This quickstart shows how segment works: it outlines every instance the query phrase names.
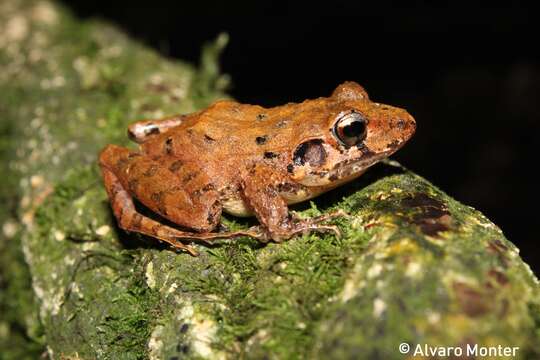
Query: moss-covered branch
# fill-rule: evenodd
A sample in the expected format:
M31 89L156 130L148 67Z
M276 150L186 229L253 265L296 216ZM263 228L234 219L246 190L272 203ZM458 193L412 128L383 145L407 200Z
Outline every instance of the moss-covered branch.
M420 177L390 161L375 167L359 180L297 209L302 216L313 216L339 206L353 216L335 221L345 236L316 235L298 237L286 243L263 246L251 239L228 240L214 247L200 247L201 256L197 258L175 252L151 240L124 233L115 226L95 162L97 151L107 143L127 144L125 126L134 119L193 111L220 97L225 79L219 75L215 59L226 38L205 49L201 68L164 59L102 22L80 22L50 2L14 0L0 3L0 88L2 173L6 174L0 195L8 206L0 212L3 229L1 246L0 345L7 358L33 357L46 346L52 357L151 359L188 358L404 358L398 351L399 343L461 346L468 344L519 346L519 358L540 357L538 282L514 247L492 223L476 210L458 203ZM230 217L223 220L231 228L249 226L246 221ZM33 305L32 292L38 302L38 312ZM21 248L30 270L22 262ZM17 352L8 346L16 341Z

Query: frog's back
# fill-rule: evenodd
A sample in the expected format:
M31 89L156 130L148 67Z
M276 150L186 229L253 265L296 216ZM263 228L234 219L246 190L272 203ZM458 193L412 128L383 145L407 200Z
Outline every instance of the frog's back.
M258 154L267 151L278 151L290 148L291 144L297 142L308 134L314 136L327 130L326 126L331 106L328 98L320 98L313 100L308 100L301 103L292 103L271 108L265 108L261 106L244 104L232 101L218 101L207 109L188 116L182 126L174 130L176 134L194 142L208 153L239 156L241 154Z
M159 135L151 141L142 145L146 152L155 155L163 154L173 156L185 161L195 161L208 164L223 163L231 163L241 167L243 164L272 157L277 162L280 158L285 160L296 146L307 138L317 136L328 131L327 126L328 116L337 111L331 98L319 98L298 103L292 103L271 108L265 108L261 106L244 104L226 100L218 101L206 109L186 116L181 125Z

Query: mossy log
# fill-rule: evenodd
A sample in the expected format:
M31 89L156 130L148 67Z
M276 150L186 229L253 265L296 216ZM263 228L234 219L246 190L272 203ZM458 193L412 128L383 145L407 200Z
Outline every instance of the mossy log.
M6 174L0 194L5 207L0 210L2 224L0 345L3 358L32 358L45 348L52 358L111 359L247 358L404 359L398 348L399 344L464 347L468 345L518 347L517 358L540 358L539 282L519 256L517 248L505 238L501 230L477 211L454 200L421 177L391 161L375 166L359 180L294 209L302 216L314 216L340 207L352 216L335 220L344 236L314 234L297 237L285 243L262 245L247 237L209 247L197 246L201 257L178 253L157 241L121 231L115 224L96 164L97 153L106 143L127 144L126 127L133 120L167 114L192 112L223 96L227 79L219 74L216 58L227 39L223 36L204 49L200 67L163 58L102 21L78 21L64 9L45 1L13 0L0 2L0 97L2 174ZM232 229L249 226L254 221L226 217L222 221Z

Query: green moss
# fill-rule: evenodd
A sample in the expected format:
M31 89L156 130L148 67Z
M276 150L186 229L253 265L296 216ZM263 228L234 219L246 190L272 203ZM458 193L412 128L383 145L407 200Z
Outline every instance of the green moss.
M16 176L4 175L2 185L0 189L0 238L0 359L35 359L44 351L44 345L42 335L43 330L37 318L37 305L34 301L31 286L31 279L28 267L24 261L20 239L20 226L17 222L15 216L19 199L15 190L18 185ZM18 105L17 94L12 92L2 92L5 101L0 102L0 113L3 117L0 121L0 174L10 174L11 171L8 160L14 158L13 147L13 140L18 132L11 120L13 111L7 104Z
M149 289L144 282L144 274L140 273L131 279L124 292L120 293L117 297L111 299L111 302L129 306L130 311L125 313L114 313L107 316L102 324L107 335L112 337L107 340L107 348L115 347L119 350L114 352L122 355L126 358L130 358L139 359L146 358L146 348L153 321L159 314L156 309L157 298L156 294ZM109 357L114 358L110 352Z
M108 308L101 316L107 353L115 353L114 347L136 349L134 357L144 353L151 334L162 343L157 349L160 356L178 356L186 352L196 357L208 350L215 355L258 357L269 353L278 358L313 357L323 354L338 358L357 352L397 359L395 346L401 342L440 344L460 344L467 339L483 344L499 343L522 347L534 355L538 337L535 313L537 288L529 281L530 273L500 231L473 209L460 205L419 177L388 164L373 168L367 179L316 200L302 214L312 216L331 209L329 205L347 210L353 217L335 220L343 231L343 237L312 235L296 238L286 243L263 246L252 240L224 241L212 248L200 247L201 257L178 254L154 242L142 242L134 236L102 238L91 251L97 253L94 262L74 279L84 294L92 294L91 301L70 296L64 307L76 300L90 314ZM97 172L90 168L73 171L57 188L47 205L39 209L36 220L47 234L52 226L65 231L74 254L92 238L91 222L83 226L88 232L82 231L76 218L99 219L97 223L113 223ZM100 266L109 267L109 273L103 274L105 281L115 283L114 294L95 296L91 285ZM197 342L198 333L210 329L212 346L201 349ZM118 310L114 304L120 300L127 312ZM83 321L97 321L89 314ZM233 226L241 227L250 225L242 222Z
M43 330L37 318L37 305L34 301L31 289L31 278L20 247L20 239L17 237L8 239L4 238L0 240L0 355L0 359L35 359L44 351Z

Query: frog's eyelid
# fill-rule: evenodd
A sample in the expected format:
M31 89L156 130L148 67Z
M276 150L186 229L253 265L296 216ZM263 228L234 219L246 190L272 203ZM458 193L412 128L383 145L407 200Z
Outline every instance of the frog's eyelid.
M358 120L350 116L345 117L347 118L342 119L335 125L337 125L341 127L345 127L349 125L353 122L359 121Z

